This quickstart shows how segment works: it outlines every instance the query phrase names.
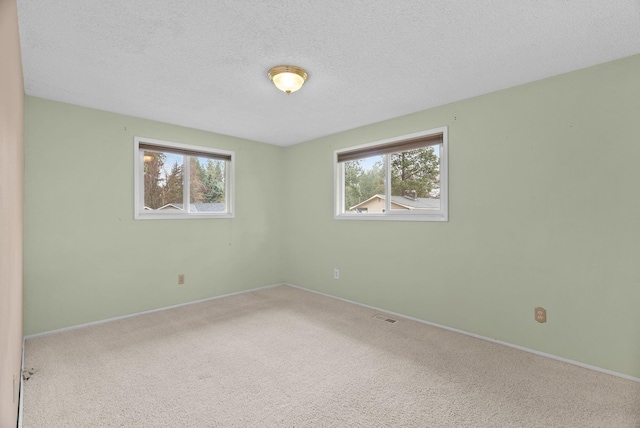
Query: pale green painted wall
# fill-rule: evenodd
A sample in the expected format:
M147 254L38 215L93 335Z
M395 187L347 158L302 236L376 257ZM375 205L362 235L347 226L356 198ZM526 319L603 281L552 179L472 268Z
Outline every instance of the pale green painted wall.
M294 146L285 151L285 213L284 257L285 281L297 285L640 378L640 121L640 56L633 57L459 102ZM449 127L450 167L450 222L422 223L337 221L332 218L333 150L445 125ZM540 324L532 319L536 305L548 309L548 323ZM333 267L340 268L341 280L333 280Z
M286 282L640 378L640 209L638 160L640 156L640 56L636 56L285 148L29 97L26 101L25 156L25 335L281 282ZM424 223L337 221L333 220L333 150L444 125L450 126L450 222ZM237 218L232 220L133 221L132 148L134 135L237 151ZM533 320L533 307L546 306L549 322L540 325ZM187 286L175 286L177 273L187 274ZM341 280L333 280L333 267L341 268Z
M30 97L26 97L25 158L25 335L32 334L277 283L282 281L280 205L283 148L176 126ZM133 136L138 136L236 151L236 219L169 220L133 221ZM179 273L186 274L186 286L176 286Z

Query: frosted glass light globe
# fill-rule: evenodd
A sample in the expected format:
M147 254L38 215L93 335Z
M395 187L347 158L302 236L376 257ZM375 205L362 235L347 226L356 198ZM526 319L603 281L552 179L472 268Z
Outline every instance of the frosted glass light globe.
M307 79L309 75L302 68L294 66L276 66L269 70L269 77L277 88L286 93L289 94L300 89Z

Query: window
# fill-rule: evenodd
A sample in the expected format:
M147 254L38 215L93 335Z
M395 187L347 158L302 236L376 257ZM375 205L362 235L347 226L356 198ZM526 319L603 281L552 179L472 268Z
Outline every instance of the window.
M334 155L335 169L335 219L342 219L424 221L448 221L447 150L447 127L412 134L336 151Z
M135 207L134 218L139 219L229 218L234 216L233 172L234 162L234 152L143 138L135 137Z

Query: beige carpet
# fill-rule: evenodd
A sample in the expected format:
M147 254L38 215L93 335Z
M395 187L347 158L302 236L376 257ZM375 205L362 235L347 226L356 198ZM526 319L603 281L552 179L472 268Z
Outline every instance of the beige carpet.
M394 324L374 318L376 311L286 286L281 286L26 340L25 367L38 369L31 379L25 381L23 427L35 427L610 427L640 427L640 384L401 318Z

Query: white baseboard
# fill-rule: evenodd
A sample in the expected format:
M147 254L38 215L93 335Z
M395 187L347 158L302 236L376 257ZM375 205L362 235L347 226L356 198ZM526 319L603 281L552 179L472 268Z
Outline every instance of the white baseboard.
M24 340L46 335L59 333L127 318L185 306L227 297L280 286L288 286L346 302L389 314L408 319L428 325L480 339L548 358L629 380L640 383L640 378L635 377L606 369L535 350L462 330L438 324L373 306L309 289L288 283L281 283L264 286L242 291L179 304L136 313L87 323L30 335L24 337L23 344L23 349L22 370L24 370ZM21 389L19 409L19 427L21 426L22 410L22 390L23 384L21 371Z
M23 341L32 338L65 332L87 327L97 325L128 318L151 313L190 305L237 295L284 285L283 283L279 283L237 292L207 298L159 308L140 312L116 317L86 323L38 333L25 336ZM23 357L24 355L24 345L23 347Z
M435 327L462 334L483 340L506 346L537 355L567 363L588 369L640 383L640 378L635 377L595 366L557 356L495 339L442 325L383 309L347 299L320 292L291 284L285 283L284 285L325 296L371 309L418 322Z

